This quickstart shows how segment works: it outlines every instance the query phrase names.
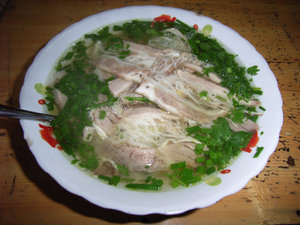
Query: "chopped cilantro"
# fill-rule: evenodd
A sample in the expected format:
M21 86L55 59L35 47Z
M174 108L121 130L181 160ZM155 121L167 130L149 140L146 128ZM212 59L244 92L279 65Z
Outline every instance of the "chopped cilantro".
M163 24L163 23L154 23L152 28L152 22L150 21L144 21L132 20L134 21L124 23L122 26L115 25L113 28L114 31L123 31L123 34L131 40L135 42L142 43L147 43L148 40L153 37L160 36L163 34L160 31L164 25Z
M144 97L125 97L123 98L129 101L136 101L147 102L151 102L148 98Z
M247 69L247 73L251 75L257 75L257 72L261 70L258 69L258 66L254 65L255 66L252 66L248 68Z
M120 173L126 176L129 176L128 169L125 165L121 166L122 165L117 164L117 168Z
M195 146L195 150L194 150L196 155L201 155L199 154L203 153L203 150L205 146L204 144L196 144Z
M115 186L120 182L121 178L118 176L114 176L110 177L102 175L98 175L98 178L102 180L107 181L109 185L113 185Z
M99 112L99 119L102 120L106 117L106 111L102 110Z
M236 123L240 124L244 121L245 115L244 111L238 109L234 109L236 110L233 110L231 116L231 120Z
M208 175L212 171L211 167L215 167L219 170L225 167L230 161L234 157L238 156L240 153L242 148L245 148L248 144L252 136L252 133L245 132L241 131L240 132L236 132L230 129L228 122L225 118L219 118L215 120L211 128L202 128L198 126L188 127L186 130L190 136L194 137L195 139L199 141L207 147L208 151L203 151L204 155L196 158L196 162L200 163L205 168L200 170L201 172L205 171Z
M46 98L45 96L47 109L49 111L53 111L54 109L54 103L55 101L54 96L52 92L53 89L48 87L46 89Z
M206 91L202 91L199 93L199 97L206 98L207 98L207 96L208 92Z
M200 156L202 157L198 157L194 160L198 163L202 163L206 161L204 160L206 160L204 156Z
M189 168L186 166L186 162L180 162L172 164L170 166L172 173L167 175L171 180L171 186L175 188L176 187L180 185L188 187L189 185L194 184L200 181L201 181L201 176L197 173L191 168Z
M87 34L86 33L85 38L91 38L94 42L98 40L100 40L104 47L104 50L109 52L112 54L116 55L120 58L123 59L127 57L131 52L129 49L130 46L127 44L125 47L123 40L119 37L109 32L109 27L107 26L100 30L99 30L97 34Z

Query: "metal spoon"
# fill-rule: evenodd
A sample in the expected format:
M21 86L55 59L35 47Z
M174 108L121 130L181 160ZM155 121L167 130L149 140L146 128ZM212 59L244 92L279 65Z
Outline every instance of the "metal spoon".
M0 117L5 117L21 119L38 120L46 121L50 121L54 120L56 116L45 114L29 111L20 109L16 109L8 106L2 105L0 103Z

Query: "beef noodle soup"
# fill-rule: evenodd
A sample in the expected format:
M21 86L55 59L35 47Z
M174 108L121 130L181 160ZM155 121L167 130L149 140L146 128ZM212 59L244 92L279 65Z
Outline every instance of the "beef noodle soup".
M224 169L248 144L259 128L256 121L262 110L257 96L262 94L260 88L252 86L251 75L257 74L257 67L244 68L235 62L235 56L229 53L215 40L208 35L211 26L207 26L199 33L196 26L190 27L179 20L163 15L151 21L134 20L104 27L83 37L66 50L55 66L55 72L49 76L56 78L46 89L46 104L50 112L57 113L58 117L51 123L55 136L61 147L70 157L73 163L111 185L122 185L127 188L141 190L158 190L169 187L188 186L200 182L203 177Z

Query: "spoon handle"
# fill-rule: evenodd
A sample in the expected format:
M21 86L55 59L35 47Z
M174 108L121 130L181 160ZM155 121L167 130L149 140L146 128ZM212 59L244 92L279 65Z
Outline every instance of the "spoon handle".
M16 109L8 106L2 105L0 103L0 117L5 117L21 119L37 120L50 121L54 120L55 118L55 116L44 114L38 113L20 109Z

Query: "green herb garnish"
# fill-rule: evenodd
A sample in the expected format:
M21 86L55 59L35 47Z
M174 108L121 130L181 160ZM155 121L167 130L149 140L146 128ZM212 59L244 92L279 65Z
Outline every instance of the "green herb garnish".
M257 158L263 150L265 148L263 147L257 147L255 155L254 154L253 158Z
M149 176L145 182L146 183L130 183L125 185L125 187L131 189L148 190L152 190L156 191L160 190L163 184L163 181L160 179L158 179L150 177L149 179Z
M257 72L261 70L258 69L258 66L254 65L255 66L250 67L247 69L247 73L251 75L257 75Z
M207 98L207 96L208 92L206 91L202 91L199 93L199 97L203 98Z
M186 163L187 162L179 162L177 163L171 164L170 167L172 171L172 173L167 175L171 180L171 186L175 188L176 187L180 185L188 187L189 185L194 184L200 181L201 181L201 176L194 171L193 169L189 168L187 168Z
M204 166L206 168L200 170L206 172L206 174L209 174L214 170L210 167L214 167L219 170L224 168L230 161L234 157L238 156L240 153L242 148L245 148L248 144L252 136L252 133L245 132L241 131L239 132L235 132L230 129L228 122L225 118L218 118L210 128L202 128L198 126L190 127L186 129L187 133L207 147L208 150L202 152L204 155L196 158L196 162L201 163L201 166ZM195 152L199 147L196 145Z
M118 176L114 176L110 177L102 175L98 175L98 178L102 180L107 181L109 185L111 185L118 186L116 185L120 182L121 178Z
M125 165L122 166L117 164L117 168L120 173L126 176L129 176L128 169Z
M136 101L147 102L151 102L148 98L144 97L125 97L123 98L129 101Z
M102 120L106 117L106 111L102 110L99 112L99 119Z

